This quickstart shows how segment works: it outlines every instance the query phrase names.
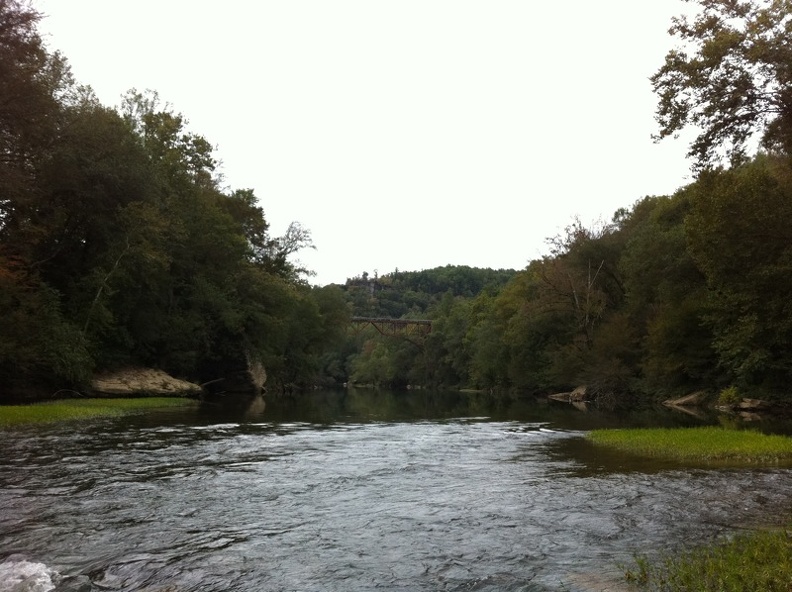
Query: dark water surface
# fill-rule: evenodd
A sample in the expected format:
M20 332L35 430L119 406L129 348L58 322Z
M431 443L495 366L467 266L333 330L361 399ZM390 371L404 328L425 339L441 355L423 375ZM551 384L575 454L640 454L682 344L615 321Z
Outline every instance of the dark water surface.
M792 488L792 471L784 468L726 470L655 465L596 451L583 438L586 430L617 425L695 425L707 421L659 410L624 416L532 401L495 405L479 396L353 391L346 393L317 392L298 399L259 401L250 408L210 406L187 412L165 412L90 423L19 429L0 433L0 590L47 592L65 577L92 591L198 591L537 590L569 591L623 589L618 564L629 564L635 553L655 554L712 540L743 528L787 519ZM21 557L36 576L16 589Z

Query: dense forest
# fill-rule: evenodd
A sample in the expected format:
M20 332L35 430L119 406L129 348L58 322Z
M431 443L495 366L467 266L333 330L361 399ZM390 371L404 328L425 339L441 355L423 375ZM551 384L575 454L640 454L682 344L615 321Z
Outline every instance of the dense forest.
M651 79L657 98L658 141L691 126L700 132L689 151L696 180L669 196L647 196L614 213L611 220L587 225L574 218L562 234L548 239L548 254L519 270L491 270L459 266L358 276L338 285L310 286L310 272L292 264L291 254L312 246L310 231L295 222L283 237L272 236L253 189L224 189L210 141L188 129L188 121L151 92L129 91L118 109L102 105L89 88L73 81L65 57L46 48L36 30L41 15L21 0L0 1L0 401L21 393L47 397L62 388L82 390L97 372L132 365L151 366L197 382L208 382L256 358L266 367L272 392L345 384L474 388L501 395L566 391L583 384L603 403L629 404L702 390L714 393L731 386L748 396L786 400L792 372L792 97L791 2L705 2L696 17L675 19L670 33L680 44ZM385 335L349 322L354 317L432 320L430 333Z
M285 383L305 372L306 359L334 342L342 325L334 320L344 314L344 303L336 291L310 288L303 271L290 263L290 253L311 245L310 232L294 223L283 237L270 236L267 221L252 189L224 190L210 141L188 130L185 117L160 103L156 93L129 91L118 110L102 106L90 89L73 80L65 57L46 49L36 29L41 15L21 0L0 0L0 335L0 393L50 393L65 386L79 391L97 371L136 364L156 367L199 382L210 381L257 357L264 364L273 383Z

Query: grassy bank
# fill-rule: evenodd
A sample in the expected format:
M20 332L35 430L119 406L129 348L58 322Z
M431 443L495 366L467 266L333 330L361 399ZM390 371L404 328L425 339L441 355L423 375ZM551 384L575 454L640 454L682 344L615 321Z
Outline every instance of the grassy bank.
M789 592L792 581L792 533L787 530L779 530L740 535L727 542L699 549L677 556L670 556L653 563L643 558L636 559L635 567L624 572L628 581L636 585L641 590L671 592Z
M102 417L111 417L153 409L192 406L197 404L196 400L181 398L149 397L151 398L117 399L74 399L53 401L24 405L16 405L0 406L0 427L8 427L36 423L81 420Z
M792 590L792 531L783 529L742 534L727 541L664 557L656 561L638 558L632 568L625 570L626 579L640 590L671 592L768 592ZM670 428L596 430L589 433L588 439L595 444L642 457L698 464L702 463L746 465L776 464L792 462L792 438L720 427Z
M772 463L792 461L792 438L776 435L768 435L752 431L736 430L717 427L699 427L695 428L680 428L616 429L596 430L589 433L588 439L596 445L604 446L640 456L688 462L706 462L721 463L725 462L746 463Z

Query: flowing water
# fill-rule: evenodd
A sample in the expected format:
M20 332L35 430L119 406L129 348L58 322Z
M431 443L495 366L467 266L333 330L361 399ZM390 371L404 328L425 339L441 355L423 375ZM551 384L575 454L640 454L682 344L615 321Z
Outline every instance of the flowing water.
M250 407L206 407L191 411L153 413L119 419L10 430L0 434L0 592L81 591L341 591L528 590L577 591L626 589L619 570L637 553L652 555L710 541L744 528L784 519L790 506L791 470L784 468L754 469L687 468L647 463L595 450L583 439L587 429L616 425L690 425L707 421L661 411L629 416L580 411L569 405L528 402L493 405L477 396L352 391L345 393L318 392L296 400L259 400Z

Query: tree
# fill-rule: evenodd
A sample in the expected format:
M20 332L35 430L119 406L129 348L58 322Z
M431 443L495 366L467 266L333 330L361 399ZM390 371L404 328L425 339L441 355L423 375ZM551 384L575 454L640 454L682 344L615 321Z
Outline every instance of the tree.
M88 352L86 343L78 327L64 316L59 303L59 295L53 290L42 284L37 276L29 274L18 261L0 256L0 308L3 312L0 324L0 401L4 401L9 393L24 393L29 397L40 388L47 394L54 389L86 380L93 368L93 363Z
M547 260L533 261L525 271L518 274L497 296L493 313L501 328L501 340L505 346L506 370L509 383L520 389L537 391L556 386L550 378L551 361L558 343L568 343L575 331L566 307L559 307L556 296L548 287L544 279L544 270ZM564 376L565 381L575 380L569 376Z
M35 196L36 163L52 140L58 125L61 110L59 100L71 84L71 77L64 59L58 54L47 54L36 28L42 15L29 7L29 3L19 0L0 0L0 235L9 223L9 217L15 213L18 206Z
M79 285L107 254L123 233L118 215L125 206L144 199L148 192L150 169L145 155L120 117L112 110L102 107L91 99L83 104L64 108L61 117L64 127L52 141L46 155L38 159L38 190L24 205L19 204L13 216L9 218L8 239L17 245L25 245L31 264L39 268L48 284L64 293L85 288ZM131 237L123 235L122 242L127 242Z
M780 162L768 156L760 156L743 166L731 170L706 172L691 188L692 209L685 223L691 254L706 278L709 291L709 322L714 334L713 346L719 355L722 368L741 386L761 388L771 394L786 393L792 374L792 316L790 312L789 295L792 290L792 183L787 159Z
M265 219L263 209L257 205L257 198L252 189L235 190L228 196L223 196L219 204L241 227L247 240L250 252L248 257L257 263L264 265L274 248L274 239L271 239L268 232L269 226Z
M546 294L556 301L555 307L566 308L574 318L578 329L577 341L581 347L591 348L596 327L610 310L618 307L623 296L623 287L618 268L618 262L624 245L614 225L599 224L587 229L577 218L563 233L549 240L552 256L545 258L540 268Z
M636 351L640 356L642 390L667 397L717 385L717 380L722 373L715 370L716 359L711 346L712 334L703 320L707 311L707 291L704 277L689 253L684 221L691 208L690 190L682 189L672 197L648 197L636 203L629 214L622 221L622 229L629 233L628 247L619 263L626 290L626 312L631 330L642 337Z
M792 33L792 0L697 0L703 9L692 19L685 16L675 17L668 33L679 38L683 45L668 52L664 64L650 79L659 100L655 116L660 128L655 140L675 135L688 126L698 127L701 131L690 147L689 156L694 159L694 170L700 171L720 162L725 157L735 164L745 161L748 148L754 138L760 140L765 150L792 154L792 45L788 42Z
M40 213L49 207L48 197L41 187L42 166L62 130L64 109L73 86L67 63L59 54L48 54L36 29L41 16L25 0L0 0L0 310L3 316L0 325L0 396L23 389L28 395L34 387L43 387L47 393L53 385L64 385L85 379L94 366L77 323L67 318L62 306L60 293L43 280L40 268L32 265L36 258L34 247L42 240L50 240L49 232L54 229L39 226Z
M290 260L291 256L304 249L315 249L310 230L305 228L298 221L292 221L287 229L285 234L272 240L268 251L264 259L266 261L265 268L290 281L299 281L302 275L312 275L311 271L301 265L300 261Z

